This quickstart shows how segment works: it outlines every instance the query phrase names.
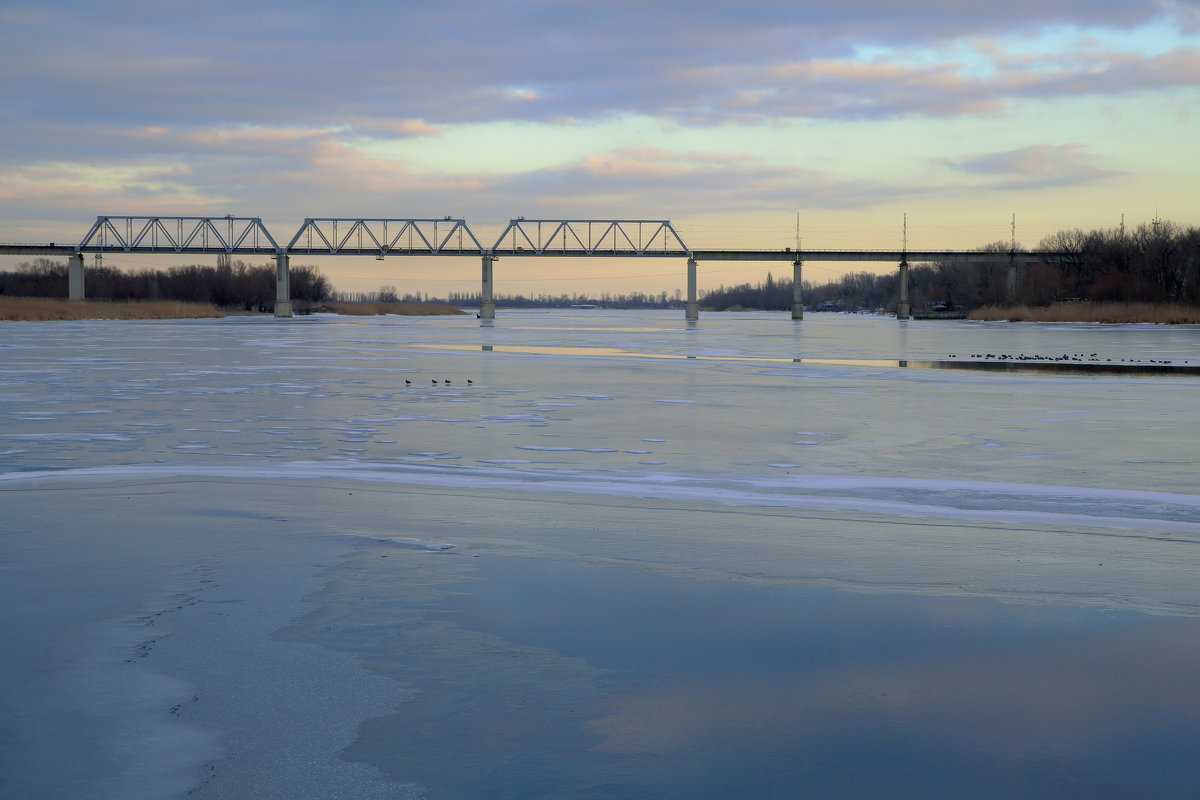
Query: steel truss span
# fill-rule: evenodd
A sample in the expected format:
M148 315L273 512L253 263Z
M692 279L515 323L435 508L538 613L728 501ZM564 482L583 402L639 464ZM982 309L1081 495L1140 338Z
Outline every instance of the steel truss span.
M668 220L592 220L528 219L520 217L510 221L492 248L493 255L611 256L624 255L686 257L690 255L690 250Z
M463 219L444 217L424 219L380 218L375 219L337 218L308 218L286 247L288 254L373 255L380 258L392 255L454 255L611 256L645 255L687 257L689 250L668 220L607 220L511 219L492 247L487 249Z
M220 217L100 216L75 249L80 252L103 252L158 253L165 252L188 253L244 253L277 254L283 251L258 217L237 217L228 215Z
M666 257L705 261L829 261L914 263L944 261L959 262L1006 259L1010 264L1025 264L1068 255L1056 252L1016 250L1004 254L974 250L826 250L689 248L669 220L605 219L511 219L491 247L484 246L465 219L446 216L435 218L307 218L286 246L280 246L258 217L226 217L100 216L77 246L25 244L0 245L0 254L43 254L124 252L135 253L215 253L282 256L305 255L441 256L524 257Z
M438 219L362 218L307 218L285 249L291 254L357 255L374 255L381 258L388 255L481 255L486 251L464 220L447 216Z

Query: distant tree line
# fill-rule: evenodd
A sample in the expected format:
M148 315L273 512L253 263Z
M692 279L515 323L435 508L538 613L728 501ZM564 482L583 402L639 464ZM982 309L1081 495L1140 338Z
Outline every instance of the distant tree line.
M635 292L618 294L606 292L595 295L581 293L553 295L544 293L529 297L521 295L496 294L492 297L496 305L511 308L560 308L581 305L594 305L604 307L631 309L652 309L683 308L682 291L676 290L672 295L664 291L654 294ZM448 303L464 307L478 307L482 299L480 293L450 293Z
M391 303L399 302L410 303L427 303L459 306L456 301L434 297L427 293L415 292L400 293L395 285L383 285L377 291L365 292L350 292L334 291L330 299L338 302Z
M962 309L1009 304L1040 306L1062 301L1079 300L1200 304L1200 229L1160 220L1131 230L1063 231L1044 238L1036 249L1059 253L1041 263L1019 265L1015 298L1008 295L1008 243L998 242L979 248L980 258L972 262L918 264L910 267L910 299L914 308L943 302ZM894 309L898 301L899 285L897 272L880 275L858 271L821 284L803 282L802 295L806 307L851 310ZM792 281L768 277L764 282L719 288L701 295L701 305L715 310L744 309L787 310L792 304Z
M1041 247L1068 253L1053 264L1054 274L1048 277L1048 287L1062 295L1085 297L1096 300L1129 300L1152 302L1200 303L1200 228L1179 226L1172 221L1157 221L1139 226L1130 232L1118 229L1086 233L1078 229L1056 233L1043 240Z
M717 289L706 292L702 292L699 299L702 306L716 310L785 310L791 308L793 300L793 280L776 280L772 274L768 273L766 280L757 284L745 283L730 287L721 286ZM804 302L809 303L815 286L805 280L802 284L802 291Z
M211 303L221 307L268 312L273 310L275 299L275 265L254 265L239 261L216 266L200 265L175 266L165 270L127 271L105 266L86 267L85 291L88 298L123 300L169 300ZM43 258L20 264L15 271L0 271L0 295L63 297L68 296L68 266L63 262ZM291 298L300 307L309 304L315 305L331 297L333 288L328 279L313 266L292 266L289 271Z

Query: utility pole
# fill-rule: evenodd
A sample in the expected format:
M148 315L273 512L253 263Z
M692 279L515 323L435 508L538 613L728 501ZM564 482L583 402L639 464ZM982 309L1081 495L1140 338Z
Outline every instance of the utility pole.
M801 251L800 222L800 216L798 211L796 217L795 244L795 252L793 264L793 287L792 320L798 320L803 318L802 277L802 269L803 265Z
M909 299L909 265L907 261L907 212L903 214L902 255L899 267L899 297L896 314L898 319L907 319L911 317L911 307Z
M1018 277L1015 257L1016 249L1016 216L1014 211L1012 217L1011 226L1009 259L1007 273L1007 300L1009 304L1015 304L1017 297Z

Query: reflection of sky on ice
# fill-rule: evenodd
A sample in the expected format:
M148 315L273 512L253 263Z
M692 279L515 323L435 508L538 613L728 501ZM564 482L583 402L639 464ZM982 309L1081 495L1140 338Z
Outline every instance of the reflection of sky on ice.
M439 556L365 548L327 602L345 592L353 617L322 619L297 637L361 656L419 689L414 715L374 720L350 754L395 776L478 796L552 796L613 778L650 796L791 796L792 785L818 796L938 796L950 787L991 785L976 796L1134 796L1148 787L1166 797L1199 780L1185 751L1200 731L1189 666L1200 656L1193 548L1200 534L1193 377L993 373L899 368L886 362L986 353L1097 354L1106 360L1200 360L1200 338L1194 328L1001 325L815 314L795 325L782 314L709 315L690 327L673 312L504 312L491 328L469 318L308 319L6 325L0 364L0 492L70 481L99 487L160 480L301 488L314 498L308 517L342 531L456 542ZM345 483L354 486L354 512L322 493ZM427 676L451 674L451 687L473 686L470 703ZM378 628L396 640L386 648L361 632Z
M1200 638L1194 623L1163 619L1148 625L1136 615L1042 606L1005 606L977 598L949 604L928 598L859 596L809 589L729 585L697 593L686 583L626 571L552 567L494 558L484 565L478 591L454 594L447 605L480 630L521 645L546 647L605 670L606 702L591 723L576 732L596 752L615 756L644 783L669 774L661 790L681 796L787 796L788 787L805 787L817 797L951 797L967 785L975 798L1093 796L1096 788L1124 784L1149 749L1155 751L1156 787L1167 795L1185 790L1199 776L1190 755L1200 727L1200 696L1188 674L1200 652ZM545 791L584 764L558 761L546 767ZM479 741L474 752L484 760L503 744ZM1012 765L1043 771L1035 778Z

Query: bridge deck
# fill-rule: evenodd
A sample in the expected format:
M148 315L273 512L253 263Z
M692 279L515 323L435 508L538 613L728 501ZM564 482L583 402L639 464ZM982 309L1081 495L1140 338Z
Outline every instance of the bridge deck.
M716 249L592 252L573 250L536 251L517 248L488 250L480 248L458 249L399 249L385 251L386 257L415 256L462 257L527 258L624 258L637 257L691 259L698 261L737 261L794 262L798 260L805 262L874 262L897 263L903 260L913 263L945 261L961 262L1011 258L1019 263L1029 263L1067 254L1043 251L989 252L970 250L879 250L857 249L772 250ZM183 248L152 247L148 246L127 248L27 243L0 244L0 255L70 256L76 253L195 254L226 254L271 257L277 254L323 256L380 256L379 248L346 248L332 251L327 248L294 247L290 248L250 247L219 248L198 246Z

